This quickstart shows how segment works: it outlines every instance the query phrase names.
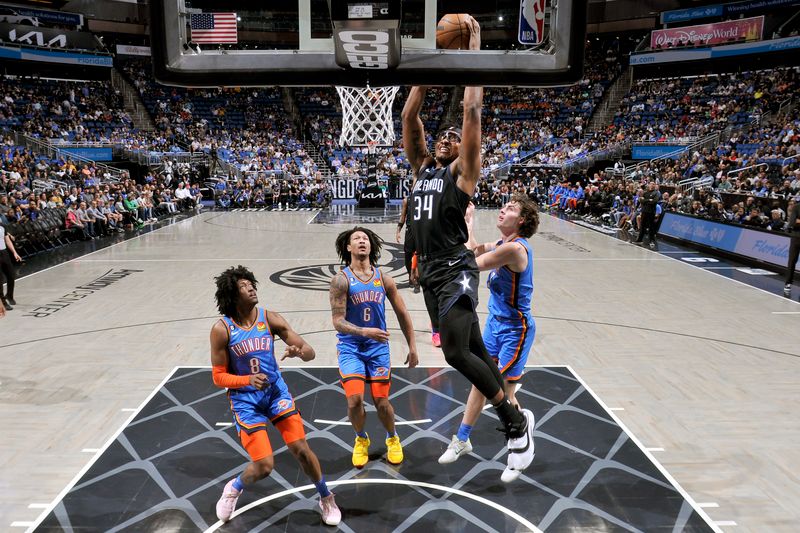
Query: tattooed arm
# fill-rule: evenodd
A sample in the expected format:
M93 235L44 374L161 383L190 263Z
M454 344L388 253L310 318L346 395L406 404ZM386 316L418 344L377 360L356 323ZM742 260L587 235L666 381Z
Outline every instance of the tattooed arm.
M348 282L345 275L338 273L331 281L329 296L331 308L333 325L337 332L346 334L366 337L381 342L388 342L389 336L389 332L376 328L359 327L346 320L348 289Z

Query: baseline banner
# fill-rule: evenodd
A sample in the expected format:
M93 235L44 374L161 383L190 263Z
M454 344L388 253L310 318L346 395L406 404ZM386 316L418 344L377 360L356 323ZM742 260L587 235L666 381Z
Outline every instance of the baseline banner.
M737 226L706 220L671 212L666 212L659 230L659 234L703 245L782 267L787 266L790 241L789 235L784 233L775 233L751 229L744 226ZM800 259L795 266L795 270L800 270Z
M698 44L710 45L726 43L732 40L737 41L743 38L749 41L761 40L763 32L764 16L715 23L672 28L652 31L651 36L650 48L654 49L658 48L673 47L681 42L693 45Z
M331 180L333 199L355 199L357 190L357 179L336 178Z
M58 149L63 153L96 161L112 161L113 159L112 148L108 147L66 147Z
M631 149L632 153L631 157L635 160L648 160L668 156L672 159L677 159L686 151L687 147L686 145L633 145Z

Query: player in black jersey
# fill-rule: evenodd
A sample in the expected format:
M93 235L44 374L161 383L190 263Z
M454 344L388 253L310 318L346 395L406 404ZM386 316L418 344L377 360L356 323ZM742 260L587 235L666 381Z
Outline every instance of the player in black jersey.
M406 154L416 178L409 198L412 235L419 258L420 281L429 315L434 322L438 319L445 360L460 372L492 403L503 425L508 442L508 467L513 470L524 470L533 460L533 414L527 410L518 411L506 398L503 378L484 346L476 312L479 272L473 252L465 247L469 235L464 217L470 199L474 196L481 169L481 115L483 87L465 87L463 103L463 128L447 127L437 135L434 154L430 154L426 145L424 127L419 115L425 96L425 87L412 87L402 113L403 141ZM480 29L477 22L470 17L470 50L480 50Z

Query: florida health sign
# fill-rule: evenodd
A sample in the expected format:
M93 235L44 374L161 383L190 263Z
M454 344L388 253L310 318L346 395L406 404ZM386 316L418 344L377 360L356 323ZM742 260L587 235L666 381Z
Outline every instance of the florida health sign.
M730 225L669 212L666 213L659 230L659 234L692 242L779 266L786 267L788 260L790 238L788 234L756 230L741 226ZM800 270L800 260L795 266L795 270Z

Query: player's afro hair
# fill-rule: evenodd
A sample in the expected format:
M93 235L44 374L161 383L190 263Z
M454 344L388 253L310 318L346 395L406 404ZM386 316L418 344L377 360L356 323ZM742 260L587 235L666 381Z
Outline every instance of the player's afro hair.
M236 306L239 296L239 291L238 282L243 279L251 282L256 289L258 283L252 272L244 266L240 265L236 267L230 267L218 276L214 278L216 283L215 299L219 313L224 316L236 318L237 311Z

